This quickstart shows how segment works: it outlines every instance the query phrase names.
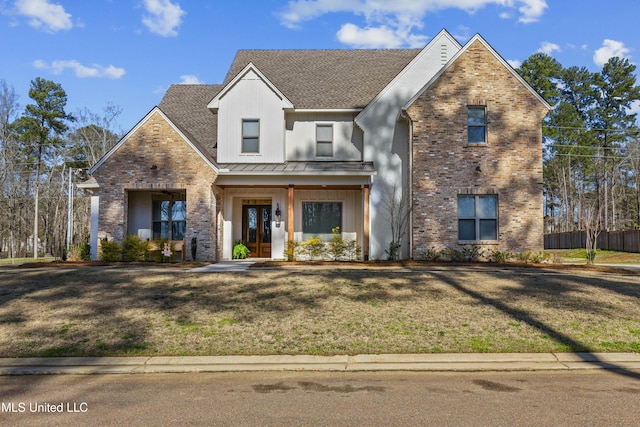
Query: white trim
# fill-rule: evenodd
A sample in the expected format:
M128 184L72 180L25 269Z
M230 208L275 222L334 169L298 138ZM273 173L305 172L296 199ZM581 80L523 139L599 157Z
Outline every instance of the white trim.
M357 115L354 121L358 126L362 128L361 123L369 112L373 109L373 107L391 88L395 86L398 81L414 66L414 64L421 60L424 55L444 37L450 40L458 49L462 48L459 42L445 29L443 29L414 57L408 65L404 67L384 89L376 95L372 101Z
M290 110L287 112L296 113L360 113L364 108L345 108L343 109L296 109Z
M172 128L217 174L218 171L217 166L212 162L191 142L187 136L183 134L167 116L156 106L141 120L108 152L94 165L88 170L88 174L92 174L124 144L156 113L160 115Z
M501 57L481 35L477 34L469 40L465 46L454 55L445 66L440 69L401 109L407 110L434 82L457 61L460 56L464 54L475 41L478 41L483 44L492 55L522 84L549 110L553 109L515 70L512 66Z
M283 108L288 109L294 108L293 104L251 61L245 68L241 71L211 100L207 106L210 109L218 109L220 101L249 71L253 71L283 102L285 104Z

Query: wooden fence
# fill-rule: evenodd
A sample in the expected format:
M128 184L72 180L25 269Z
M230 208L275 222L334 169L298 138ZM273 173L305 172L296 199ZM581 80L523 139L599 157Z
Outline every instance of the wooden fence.
M621 231L601 232L597 240L597 248L600 249L640 253L640 230L630 230L626 231ZM574 231L572 232L556 233L544 235L544 249L566 249L585 248L586 244L586 231Z

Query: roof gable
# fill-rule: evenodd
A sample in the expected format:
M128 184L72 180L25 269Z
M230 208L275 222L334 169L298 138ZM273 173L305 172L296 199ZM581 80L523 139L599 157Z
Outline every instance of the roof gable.
M215 171L218 171L217 167L212 160L207 157L177 126L164 114L160 108L156 106L141 120L108 152L94 165L88 171L91 175L98 169L125 144L135 135L138 130L139 130L156 114L160 115L187 144Z
M431 74L435 73L447 63L449 55L447 51L438 50L438 48L446 50L447 46L453 46L458 52L462 47L444 28L440 33L433 38L380 92L374 98L355 119L356 123L361 126L364 122L366 117L375 107L378 102L382 102L389 95L397 99L396 104L399 108L398 101L402 103L402 99L412 95L422 82ZM428 61L430 57L439 57L441 62L431 61L431 63L427 64L428 68L422 67L418 68L411 74L413 67L422 62Z
M232 81L250 64L261 71L265 77L276 86L297 109L362 109L419 53L421 49L401 49L379 50L358 49L354 50L239 50L225 80L225 87Z
M544 106L549 110L552 108L515 70L502 56L497 53L487 41L478 34L471 38L464 47L455 54L446 65L434 76L404 105L403 110L408 109L431 85L457 61L460 56L464 55L474 43L479 42L490 52L503 67L509 72Z
M213 109L219 108L220 100L225 96L244 78L252 73L253 73L279 98L282 102L284 108L293 108L293 104L291 102L251 61L247 66L230 81L224 85L223 89L208 103L208 108Z

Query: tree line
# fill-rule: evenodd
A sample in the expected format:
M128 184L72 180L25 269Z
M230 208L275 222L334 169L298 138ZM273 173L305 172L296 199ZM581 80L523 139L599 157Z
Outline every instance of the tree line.
M599 72L591 72L585 67L564 67L555 59L545 53L537 53L526 59L516 71L553 107L543 124L544 148L544 178L545 224L546 232L562 232L580 230L592 232L636 229L640 228L640 144L638 124L632 109L640 99L640 86L636 85L635 67L627 58L611 57Z
M101 113L95 113L85 109L73 114L66 112L67 96L60 84L39 77L31 81L29 93L30 102L22 110L15 89L5 81L0 79L0 258L51 255L63 258L69 242L77 243L88 239L89 205L86 197L72 198L70 194L75 183L87 179L85 170L99 160L121 137L115 129L117 117L121 114L121 108L110 104L105 107ZM69 224L74 224L70 231Z

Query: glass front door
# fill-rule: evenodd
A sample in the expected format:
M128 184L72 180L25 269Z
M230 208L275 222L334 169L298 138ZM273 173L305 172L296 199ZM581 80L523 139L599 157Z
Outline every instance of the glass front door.
M272 208L268 205L243 205L243 240L250 252L250 257L256 257L271 258L271 224Z

